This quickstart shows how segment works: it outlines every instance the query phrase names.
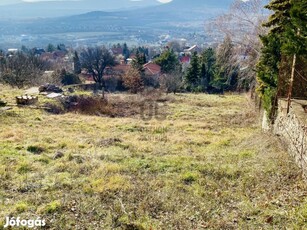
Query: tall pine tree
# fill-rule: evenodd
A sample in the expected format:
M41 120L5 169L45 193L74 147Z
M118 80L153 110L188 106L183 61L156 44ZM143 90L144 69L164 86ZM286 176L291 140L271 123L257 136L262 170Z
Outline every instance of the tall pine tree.
M81 64L79 56L77 51L75 51L73 59L74 67L74 73L76 74L80 74L81 72Z
M146 59L145 54L140 52L141 51L137 50L136 55L136 56L133 60L131 64L133 68L137 70L141 75L142 76L144 75L144 71L145 71L143 66L144 66L145 63L146 65Z
M171 73L176 71L180 71L180 67L181 67L177 56L172 49L166 49L160 56L155 59L155 63L161 66L161 71L164 73Z
M204 51L202 55L202 63L201 72L202 84L204 88L205 91L210 92L211 90L211 84L214 77L214 74L216 62L215 52L214 49L210 48L209 48L205 50Z
M283 32L283 37L282 52L288 55L294 55L294 54L298 55L307 56L307 1L297 0L291 0L291 8L289 11L289 13L291 20L286 24L284 34Z
M186 89L189 91L200 91L202 90L198 88L200 85L200 63L199 58L197 52L194 52L192 55L190 65L187 70L185 77L185 79Z
M272 28L266 36L261 37L261 39L263 46L260 59L257 68L258 91L262 100L264 108L268 113L270 119L273 119L275 115L276 101L278 90L278 81L279 71L282 55L281 50L284 40L284 36L286 28L290 26L291 22L290 14L291 4L290 0L272 0L265 8L275 12L269 17L269 21L262 26Z

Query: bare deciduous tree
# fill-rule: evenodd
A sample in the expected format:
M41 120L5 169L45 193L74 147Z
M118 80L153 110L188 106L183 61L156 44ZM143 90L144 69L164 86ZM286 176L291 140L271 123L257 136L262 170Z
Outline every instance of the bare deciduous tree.
M106 67L115 65L115 59L113 55L109 52L109 50L104 47L100 47L96 46L97 47L92 47L85 49L81 52L80 59L82 68L85 68L93 77L95 82L99 84L99 86L101 89L105 87L105 83L103 78L104 72Z
M29 55L22 52L17 52L16 54L10 55L6 57L1 57L0 73L0 77L3 82L8 84L14 87L22 88L26 86L35 85L39 84L39 79L42 75L45 67L45 64L37 57L33 55L29 54Z
M210 33L219 34L229 36L235 45L235 49L237 54L237 60L240 64L241 70L239 74L239 87L246 88L254 88L256 83L256 78L255 67L260 55L261 46L260 36L265 34L267 29L261 26L269 16L268 11L264 9L264 6L269 0L252 0L246 1L236 0L231 7L228 12L227 12L216 19L207 28Z
M172 93L177 94L175 93L179 92L183 85L182 78L182 73L178 72L179 71L175 71L167 74L163 74L160 78L159 81L161 89L162 89L167 93Z

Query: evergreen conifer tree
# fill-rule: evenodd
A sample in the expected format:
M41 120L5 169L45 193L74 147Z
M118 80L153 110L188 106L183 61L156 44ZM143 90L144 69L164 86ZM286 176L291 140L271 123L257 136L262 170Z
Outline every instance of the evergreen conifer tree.
M155 59L155 63L161 66L161 71L164 73L171 73L175 71L179 71L180 69L180 63L179 63L177 55L175 54L173 50L169 49L166 49L159 57Z
M130 52L128 47L126 43L124 43L123 46L123 57L124 55L125 59L128 59L130 55Z
M74 73L76 74L80 74L81 72L81 64L79 56L77 52L78 51L75 51L73 59L74 67Z
M144 74L144 69L143 65L146 64L146 58L144 54L139 52L137 49L136 56L133 60L131 66L135 69L142 75Z
M272 120L275 114L276 100L278 88L278 78L282 55L282 48L289 42L286 42L287 38L286 37L287 30L293 30L293 25L291 21L291 15L290 13L292 5L290 0L273 0L264 8L274 11L270 17L268 22L263 25L266 27L270 27L271 29L267 35L261 37L261 39L263 46L260 59L257 68L258 91L263 102L263 106Z
M192 54L190 66L187 70L187 72L185 76L185 80L186 88L188 91L200 91L198 88L199 85L200 87L200 80L201 80L200 76L201 72L199 58L196 51Z
M202 59L201 76L204 88L204 91L205 89L208 93L211 89L211 84L214 77L214 71L216 63L216 59L214 50L211 48L209 48L205 50L202 55Z

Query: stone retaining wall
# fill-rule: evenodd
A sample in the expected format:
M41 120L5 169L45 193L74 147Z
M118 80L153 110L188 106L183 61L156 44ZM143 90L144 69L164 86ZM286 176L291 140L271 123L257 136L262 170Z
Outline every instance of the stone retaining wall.
M287 100L279 100L278 115L272 128L273 133L281 137L281 139L287 146L289 154L294 158L297 164L303 171L304 176L307 177L307 112L306 114L302 106L307 104L307 101L293 101L291 105L290 111L287 115Z

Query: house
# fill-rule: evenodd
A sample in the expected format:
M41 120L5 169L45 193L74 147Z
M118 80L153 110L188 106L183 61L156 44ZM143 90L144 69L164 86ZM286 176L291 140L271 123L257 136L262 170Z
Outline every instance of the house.
M16 54L19 50L14 48L10 48L9 50L8 48L8 54L6 54L10 57Z
M189 56L182 56L178 59L181 61L179 62L183 64L184 63L188 63L189 64L191 60L191 57Z
M66 57L66 53L68 53L66 51L58 50L54 51L53 54L54 59L62 58L60 59L62 59Z
M48 61L53 60L53 54L49 52L46 52L40 55L40 59L44 61Z
M108 76L123 75L129 70L130 66L130 65L123 63L121 63L113 67L106 67L105 72L105 76Z
M136 57L136 55L135 54L131 54L129 57L129 58L126 59L127 63L129 64L133 63L132 62Z
M8 51L8 53L17 53L18 51L18 49L14 48L9 48Z
M144 71L145 69L145 74L151 76L160 76L161 72L161 67L158 65L154 63L150 62L148 63L143 65Z
M110 50L113 55L116 56L124 54L123 53L123 49L121 48L113 48Z

